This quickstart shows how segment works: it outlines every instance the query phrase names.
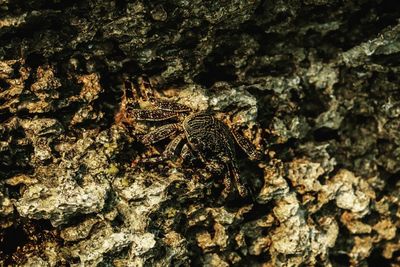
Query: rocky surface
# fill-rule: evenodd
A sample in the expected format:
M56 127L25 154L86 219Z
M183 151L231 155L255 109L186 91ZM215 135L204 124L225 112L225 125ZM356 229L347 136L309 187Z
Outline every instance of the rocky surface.
M196 1L179 0L135 1L26 1L4 0L0 2L0 266L350 266L398 266L400 262L400 158L400 8L395 1L382 0L336 1L315 0L269 1L260 0ZM157 97L168 98L197 110L210 109L231 128L236 128L263 153L261 161L250 161L238 147L237 154L241 175L252 194L243 199L234 191L226 201L220 201L223 174L208 171L201 163L184 164L179 159L145 165L146 159L159 155L165 149L166 141L147 147L140 143L141 135L162 124L139 122L125 116L124 105L135 105L148 89ZM148 80L152 88L140 90L142 79Z

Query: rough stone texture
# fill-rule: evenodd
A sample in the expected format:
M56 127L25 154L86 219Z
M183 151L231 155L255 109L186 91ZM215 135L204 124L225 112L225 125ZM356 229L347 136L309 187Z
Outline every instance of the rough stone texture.
M0 4L0 266L328 266L400 266L400 182L400 6L393 0L328 1L324 0L284 1L255 0L197 1L175 0L139 1L31 1L2 0ZM217 200L223 187L221 175L207 171L199 162L184 164L178 159L155 164L143 164L144 159L162 154L165 142L147 148L138 141L141 135L162 123L137 122L121 117L124 90L128 93L128 106L138 101L136 93L141 77L147 77L156 96L170 98L195 110L212 109L218 118L240 130L263 154L262 160L251 162L239 149L237 154L241 174L252 194L244 200L235 194L222 203Z

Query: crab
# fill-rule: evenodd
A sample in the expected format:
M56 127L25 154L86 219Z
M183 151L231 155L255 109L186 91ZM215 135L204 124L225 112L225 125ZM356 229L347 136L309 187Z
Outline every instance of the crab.
M160 157L154 158L157 162L174 158L180 155L182 159L194 158L199 160L204 163L207 169L216 172L224 173L223 185L225 186L221 193L222 198L226 199L233 189L232 182L235 186L237 191L242 198L248 196L248 191L241 181L237 161L235 143L244 151L251 160L260 160L261 154L250 141L243 136L234 128L230 129L224 122L216 118L211 110L201 111L193 111L190 107L173 101L154 98L149 98L145 101L149 102L152 108L142 109L129 109L125 111L124 116L130 121L167 122L167 123L143 135L140 141L145 145L149 146L168 138L172 138Z

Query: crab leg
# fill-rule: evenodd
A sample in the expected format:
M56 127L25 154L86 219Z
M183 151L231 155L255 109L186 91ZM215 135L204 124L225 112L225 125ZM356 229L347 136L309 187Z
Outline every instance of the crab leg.
M182 134L181 134L176 137L169 143L164 151L161 156L154 157L150 158L143 159L142 161L146 163L156 163L161 162L165 160L167 160L177 155L178 149L180 145L184 139L184 135Z
M132 123L132 120L126 116L127 110L127 106L130 104L132 104L130 100L128 99L127 94L127 88L125 88L129 85L125 84L124 85L122 89L122 95L121 99L120 108L118 112L115 116L115 121L118 123L122 122L126 122L130 124Z
M252 160L260 160L261 158L261 154L249 140L240 134L238 133L236 129L233 129L232 132L233 135L235 140L237 143L241 148L249 157Z
M178 113L182 113L189 112L192 110L188 106L178 103L170 101L157 99L153 98L150 98L150 103L159 109L167 111L172 111Z
M240 177L239 172L236 166L232 164L228 164L228 169L232 176L233 176L234 182L240 196L242 197L246 197L247 195L247 189L242 184L240 180Z
M164 159L168 159L177 155L179 148L180 145L184 139L184 134L179 134L181 135L176 136L167 146L163 153L163 157Z
M137 120L146 121L162 121L170 119L175 118L179 115L177 112L163 110L159 110L139 109L132 109L127 112L129 118Z
M196 159L194 155L189 147L190 146L186 143L185 143L182 148L181 151L180 156L183 161L184 162L189 164L193 164L193 163Z
M152 87L149 82L147 77L140 77L138 78L139 90L140 94L145 101L146 101L150 98L149 95L153 95L154 94L152 88Z
M174 124L170 124L164 125L146 134L142 137L141 142L146 145L149 145L157 142L167 138L173 135L178 131L181 129L180 125L175 123Z
M232 189L232 182L228 174L225 174L224 178L223 183L225 187L221 193L221 198L225 200L228 196Z

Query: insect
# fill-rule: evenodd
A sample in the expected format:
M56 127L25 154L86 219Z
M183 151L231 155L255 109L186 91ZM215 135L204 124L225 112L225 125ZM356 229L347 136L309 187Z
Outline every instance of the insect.
M244 197L248 195L247 189L241 182L237 161L235 143L246 153L251 160L260 159L261 154L248 139L241 135L234 129L231 130L225 123L215 117L212 111L194 111L185 105L172 101L153 98L148 98L152 108L142 109L128 109L124 115L130 120L156 122L165 122L167 123L153 130L142 136L141 141L143 144L149 146L165 139L170 138L172 139L168 144L160 157L153 159L159 161L170 159L180 155L183 159L194 158L198 159L205 164L207 169L213 172L225 172L223 183L225 187L221 194L222 198L226 199L232 190L232 181L240 196Z

